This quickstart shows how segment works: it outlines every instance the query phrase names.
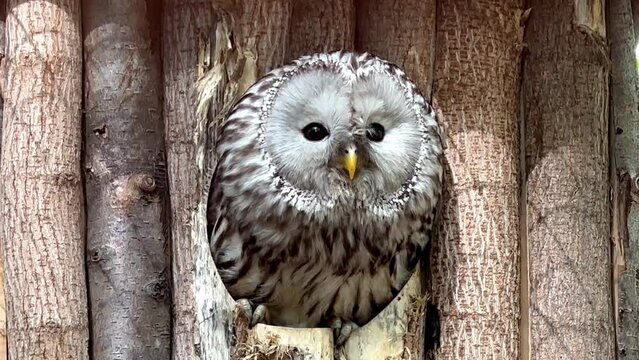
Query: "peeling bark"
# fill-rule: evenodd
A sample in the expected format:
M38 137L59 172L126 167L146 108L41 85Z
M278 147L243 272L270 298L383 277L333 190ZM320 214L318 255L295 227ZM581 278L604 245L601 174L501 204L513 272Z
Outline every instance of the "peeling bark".
M603 29L603 10L600 1L553 2L531 0L527 6L534 8L526 26L525 42L529 50L524 63L523 85L526 129L527 221L527 236L530 254L531 310L531 359L614 359L614 331L610 295L610 242L608 131L608 88L609 62Z
M447 136L445 187L434 239L431 259L433 300L440 312L441 326L441 348L431 354L436 359L517 359L519 355L519 227L518 182L519 160L518 105L518 78L521 37L520 20L520 1L469 2L460 0L438 2L434 97L443 111Z
M607 32L610 40L611 70L610 119L611 179L613 191L612 216L612 234L614 302L617 342L617 355L619 359L635 360L639 359L639 283L637 279L639 272L639 187L637 182L639 174L639 112L637 108L639 104L638 79L635 54L634 49L636 45L631 4L631 0L608 0L607 5Z
M85 220L81 170L81 141L82 57L80 1L68 0L33 1L12 0L8 2L5 105L0 177L0 190L2 194L2 225L7 303L7 333L9 340L9 359L88 359L88 326L86 280L84 265L84 234Z
M164 92L165 96L164 111L171 209L173 316L172 358L176 360L187 359L206 359L229 360L231 355L231 344L234 339L235 304L225 288L214 266L208 243L206 228L206 209L209 180L205 148L206 144L207 124L206 112L200 111L202 93L198 89L196 85L210 67L218 70L208 74L223 76L219 62L227 59L214 57L211 53L221 55L221 51L231 44L227 41L221 41L225 26L222 17L213 10L211 2L204 0L164 0L163 53ZM221 80L213 77L212 94L224 96ZM218 110L225 107L216 103L211 106Z
M92 356L98 359L170 359L170 272L166 238L164 232L164 206L167 195L161 99L162 95L160 65L159 22L160 8L155 3L142 0L86 0L83 7L85 39L84 43L86 108L85 135L85 165L87 204L87 252L92 328Z

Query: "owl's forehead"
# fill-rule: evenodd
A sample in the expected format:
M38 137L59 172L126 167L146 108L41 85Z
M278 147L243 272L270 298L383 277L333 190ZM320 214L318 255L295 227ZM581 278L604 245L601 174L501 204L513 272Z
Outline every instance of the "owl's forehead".
M282 77L283 81L277 86L278 90L272 101L275 115L286 117L290 120L300 122L300 126L310 118L314 121L337 124L349 123L357 119L366 119L372 116L385 116L402 113L406 115L414 105L399 81L392 74L373 67L365 68L359 67L354 69L351 64L320 63L310 66L301 67ZM414 117L403 118L392 117L409 121L416 121Z

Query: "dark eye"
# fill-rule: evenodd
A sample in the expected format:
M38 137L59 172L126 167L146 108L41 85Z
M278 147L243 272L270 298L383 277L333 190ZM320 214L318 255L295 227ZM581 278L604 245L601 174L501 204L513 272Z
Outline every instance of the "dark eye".
M311 123L304 127L302 131L306 139L310 141L319 141L327 137L329 134L326 128L322 125L318 123Z
M366 135L368 139L375 142L379 142L382 141L385 135L385 130L383 126L381 124L377 123L372 123L366 132Z

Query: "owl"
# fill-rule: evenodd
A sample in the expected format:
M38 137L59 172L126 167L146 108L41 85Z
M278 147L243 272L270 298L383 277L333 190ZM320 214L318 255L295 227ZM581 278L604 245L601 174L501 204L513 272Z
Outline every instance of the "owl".
M403 71L396 66L371 54L338 51L305 56L270 72L251 86L237 103L219 130L214 150L217 161L208 201L208 227L211 251L220 276L231 295L246 312L253 325L259 322L288 327L331 327L338 345L343 343L354 329L367 323L387 305L403 287L415 269L430 239L435 207L441 194L443 153L440 128L433 110Z

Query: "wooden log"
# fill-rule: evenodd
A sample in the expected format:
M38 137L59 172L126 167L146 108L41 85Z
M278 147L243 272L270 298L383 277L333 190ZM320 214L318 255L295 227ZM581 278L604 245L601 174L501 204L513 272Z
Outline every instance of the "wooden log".
M484 3L455 0L439 2L436 17L437 27L434 96L445 115L444 127L447 131L447 148L445 152L445 184L431 257L431 281L433 300L440 312L441 328L441 348L428 354L436 359L517 359L519 355L519 219L518 183L519 165L518 97L521 38L519 0Z
M354 0L335 0L318 2L314 0L294 0L292 7L292 14L290 21L286 62L301 56L319 52L327 52L335 50L354 50L355 30L356 17Z
M611 60L610 133L610 148L612 192L612 244L614 312L616 322L617 358L627 360L639 360L639 284L636 277L639 272L639 122L639 112L637 107L639 103L637 66L634 49L636 44L631 4L631 0L608 0L607 5L607 35L609 39Z
M195 85L211 65L210 51L220 44L216 43L216 28L219 21L210 1L201 0L164 0L163 37L164 112L171 211L173 318L172 359L230 359L235 305L217 274L210 253L206 230L206 202L208 189L205 150L207 127L206 113L198 112L198 91Z
M162 95L160 49L160 4L140 0L88 0L83 2L85 73L85 173L87 201L87 254L92 341L92 357L99 359L127 358L161 360L170 358L170 270L167 239L165 235L165 205L168 199L161 100Z
M410 0L398 2L394 1L357 0L357 36L356 45L358 50L371 52L392 62L402 67L410 78L414 80L423 94L429 100L431 96L435 55L435 34L436 0Z
M81 169L82 126L81 115L82 85L82 54L80 0L29 1L12 0L8 2L5 100L0 179L0 189L2 201L2 234L4 254L9 359L88 359L88 344L89 340L86 281L84 258L85 219Z
M4 85L5 73L5 49L6 43L5 39L6 11L6 1L0 1L0 143L2 136L3 119L4 97ZM6 311L4 285L4 271L3 250L1 245L0 248L0 360L7 360L6 320Z
M523 69L523 97L525 110L527 203L526 208L527 236L529 251L531 310L531 359L615 359L614 330L611 304L610 267L610 205L608 135L608 80L610 65L605 37L603 1L552 2L533 0L528 5L533 9L526 25L525 42L528 49Z

